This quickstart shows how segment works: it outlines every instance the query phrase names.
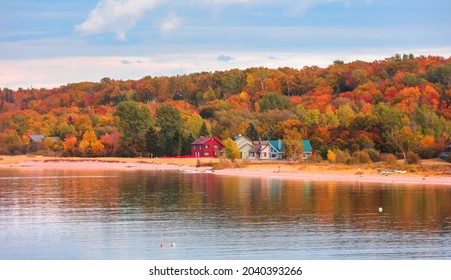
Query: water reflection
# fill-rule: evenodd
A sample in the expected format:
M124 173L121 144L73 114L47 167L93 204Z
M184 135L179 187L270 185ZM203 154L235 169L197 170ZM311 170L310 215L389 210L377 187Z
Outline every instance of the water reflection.
M120 259L224 259L244 258L291 259L332 259L451 258L451 203L451 189L443 186L419 186L326 182L316 182L262 178L217 176L213 174L195 174L134 171L112 173L108 171L10 171L0 173L0 259L101 259L105 258ZM160 249L156 244L175 241L178 249ZM383 206L383 213L377 210Z

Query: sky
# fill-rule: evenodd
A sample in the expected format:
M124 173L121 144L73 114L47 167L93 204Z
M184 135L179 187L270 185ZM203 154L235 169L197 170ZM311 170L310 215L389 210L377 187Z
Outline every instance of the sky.
M397 53L402 54L451 56L451 1L444 0L278 0L48 0L0 0L0 88L51 88L77 82L90 81L98 82L105 77L118 80L139 79L146 76L180 75L199 72L255 67L287 67L299 68L316 65L324 68L336 60L348 62L358 60L371 61L384 59Z

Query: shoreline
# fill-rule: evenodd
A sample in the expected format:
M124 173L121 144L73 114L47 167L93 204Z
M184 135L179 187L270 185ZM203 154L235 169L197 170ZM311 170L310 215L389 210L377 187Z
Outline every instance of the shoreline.
M168 171L174 171L194 173L206 173L224 176L256 177L272 179L311 181L330 181L376 183L409 184L422 185L434 185L451 186L451 176L443 175L436 175L410 174L412 173L383 175L379 174L373 169L363 169L351 168L347 170L334 169L333 167L321 168L313 171L300 169L295 169L296 166L272 164L267 164L261 165L257 164L247 166L243 168L233 168L217 170L212 170L211 166L195 167L196 159L158 159L136 158L55 158L41 157L0 157L0 171L9 169L24 170L105 170L125 171L129 170ZM210 159L201 159L204 161Z

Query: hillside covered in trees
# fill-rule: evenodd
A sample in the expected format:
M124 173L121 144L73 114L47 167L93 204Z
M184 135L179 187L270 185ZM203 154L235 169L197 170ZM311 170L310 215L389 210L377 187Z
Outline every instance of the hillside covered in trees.
M48 151L63 156L176 156L190 153L190 144L199 136L212 135L222 140L241 134L253 140L265 139L309 139L315 151L325 159L332 150L336 161L347 162L355 161L364 163L378 160L381 154L394 154L400 159L411 153L427 158L436 157L449 144L451 132L451 58L431 56L396 55L384 60L369 62L357 61L349 63L337 61L325 68L313 66L300 69L287 68L271 69L261 67L247 69L197 73L173 77L145 77L139 80L112 80L104 77L100 82L82 82L51 89L23 89L13 90L5 88L0 90L0 154L19 154ZM30 135L56 136L44 139L39 147L32 146Z

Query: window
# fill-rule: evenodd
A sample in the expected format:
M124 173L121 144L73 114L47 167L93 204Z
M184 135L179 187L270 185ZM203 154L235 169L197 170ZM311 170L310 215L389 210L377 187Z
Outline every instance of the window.
M218 149L218 145L216 143L214 146L214 149Z
M209 152L205 152L204 155L205 156L209 156L211 154Z
M205 145L205 148L208 149L209 147L209 145Z
M267 157L267 153L265 151L263 154L263 157Z

